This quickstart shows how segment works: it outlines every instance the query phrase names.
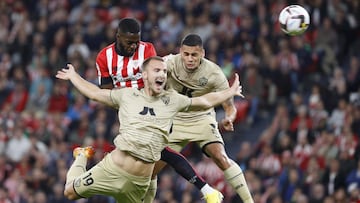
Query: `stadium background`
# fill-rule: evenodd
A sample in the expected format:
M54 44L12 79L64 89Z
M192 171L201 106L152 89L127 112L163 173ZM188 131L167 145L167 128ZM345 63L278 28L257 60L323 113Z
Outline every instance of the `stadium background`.
M153 42L159 55L177 52L179 41L186 33L193 32L199 34L205 42L206 56L220 65L230 82L235 71L240 74L246 100L235 99L239 111L235 133L223 133L229 155L240 164L245 171L249 186L254 194L255 202L267 203L284 202L310 203L325 202L356 202L360 193L360 163L359 159L360 111L359 89L360 77L360 30L360 2L356 0L300 0L296 1L276 0L183 0L151 0L114 1L108 0L2 0L0 7L0 202L31 203L54 202L74 202L65 200L62 194L66 172L72 160L72 149L79 145L93 144L97 149L96 158L90 162L90 166L98 161L105 152L112 149L111 141L119 128L113 110L85 99L69 83L54 79L55 72L70 61L87 80L97 83L95 64L96 53L104 46L114 41L114 35L118 20L123 17L135 17L142 22L142 40ZM160 174L156 202L165 203L201 202L199 192L169 167ZM195 145L189 145L183 152L210 184L224 192L226 203L239 203L239 199L224 181L222 174L213 163L203 156ZM311 24L306 34L296 37L288 37L280 31L277 19L280 10L290 4L300 4L310 12ZM76 202L114 202L111 198L97 196L86 200L82 199ZM218 118L223 115L222 108L218 108Z

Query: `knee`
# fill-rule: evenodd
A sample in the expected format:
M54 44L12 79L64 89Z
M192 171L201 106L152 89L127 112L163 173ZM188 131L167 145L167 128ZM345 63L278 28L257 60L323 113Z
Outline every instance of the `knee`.
M217 165L221 170L225 170L231 166L231 161L228 156L224 153L218 153L211 156L212 159Z

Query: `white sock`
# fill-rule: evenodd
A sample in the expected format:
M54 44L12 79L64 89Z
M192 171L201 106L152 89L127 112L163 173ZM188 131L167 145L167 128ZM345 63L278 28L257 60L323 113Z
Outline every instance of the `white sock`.
M201 191L202 194L205 195L214 191L214 190L216 190L209 185L207 184L203 186L200 191Z

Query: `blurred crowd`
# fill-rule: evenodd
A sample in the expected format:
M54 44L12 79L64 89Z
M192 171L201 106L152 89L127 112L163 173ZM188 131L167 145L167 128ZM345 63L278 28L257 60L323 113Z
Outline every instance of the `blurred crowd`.
M97 84L97 74L95 66L96 54L101 48L113 42L118 21L124 17L136 17L142 24L142 40L152 42L160 56L172 53L177 53L179 42L184 35L190 33L199 34L205 43L206 57L220 65L230 82L235 72L240 74L246 100L235 100L241 117L236 124L256 128L261 114L267 113L270 124L262 129L256 142L243 141L235 158L245 172L249 187L257 203L336 203L355 202L360 199L360 53L360 1L352 0L162 0L1 0L0 5L0 203L46 203L95 202L112 203L113 199L101 196L69 202L62 196L66 172L73 159L72 151L75 146L93 145L97 152L95 158L90 160L89 167L101 159L103 155L113 149L112 141L119 128L115 111L84 98L68 82L54 79L55 72L70 61L87 80ZM199 192L170 168L165 168L159 177L156 203L181 203L202 202ZM310 12L311 25L304 35L290 37L281 32L277 19L281 9L290 4L300 4ZM241 203L239 199L224 181L220 170L206 157L190 159L197 170L212 185L225 193L225 203ZM199 150L188 148L187 152L200 153Z

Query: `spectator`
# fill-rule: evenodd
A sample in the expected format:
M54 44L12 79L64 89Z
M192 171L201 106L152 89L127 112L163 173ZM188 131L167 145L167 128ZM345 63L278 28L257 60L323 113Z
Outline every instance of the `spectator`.
M337 62L335 55L339 45L336 43L336 39L338 39L338 35L334 28L332 20L331 20L328 16L323 19L323 22L319 27L316 33L315 40L315 52L318 56L320 65L320 71L328 75L330 75L333 69L338 65Z
M68 102L68 94L67 96L68 86L62 81L56 81L54 84L54 86L51 94L49 98L48 106L47 107L47 111L50 113L63 113L67 111L69 103Z
M339 160L335 159L333 159L329 164L325 171L324 176L323 174L322 182L325 186L327 196L328 195L334 195L336 196L341 194L341 189L342 191L345 187L345 180L346 180L344 176L345 175L341 169Z
M92 111L92 110L89 105L86 98L82 95L80 94L76 94L74 99L74 103L69 105L68 111L66 113L66 117L68 120L69 124L73 124L76 125L78 121L82 120L80 119L82 118L86 118Z
M328 121L328 127L332 130L334 131L335 135L339 136L341 132L345 121L347 101L344 99L340 99L337 104L337 107L331 111L330 117Z
M296 163L298 167L300 167L303 172L305 168L305 164L309 157L312 155L313 151L313 146L309 143L306 131L302 132L297 135L297 141L295 146L293 150L294 158L296 159Z
M257 168L258 168L260 172L262 177L266 180L279 174L281 170L281 165L280 160L277 155L273 153L273 151L270 144L264 144L261 149L261 151L257 159Z
M43 191L39 190L40 191L36 191L34 195L34 202L41 203L47 203L48 201L47 202L47 197L45 193Z
M285 202L289 202L292 200L293 196L296 192L296 190L297 190L302 187L301 176L299 172L296 168L290 168L287 175L285 179L283 179L283 182L280 182L279 189L283 198L283 199Z
M246 142L246 141L241 143L240 149L237 154L236 159L236 161L242 169L246 170L248 165L249 160L252 154L252 147L250 142Z
M209 13L205 12L202 13L196 15L199 15L197 16L196 17L196 25L194 29L194 34L198 34L205 43L211 36L215 31L215 27L214 24L208 19L210 18Z
M334 196L335 202L339 203L342 202L349 202L350 199L349 198L348 194L346 193L346 189L342 187L341 187L335 191Z
M0 155L0 182L4 182L6 180L13 169L13 166L8 162L7 161L6 157L4 155Z
M350 92L356 92L360 86L360 65L359 58L355 56L351 56L349 60L349 67L346 72L345 74L347 91Z
M329 83L329 87L330 91L334 92L336 98L346 98L347 95L346 94L347 87L346 86L346 79L344 75L343 70L340 68L338 67L334 69L332 77L330 79Z
M2 108L6 108L3 106L8 106L16 112L21 112L24 110L25 110L28 100L29 95L28 91L23 83L20 82L15 84L14 88L6 98L2 106Z
M315 152L317 156L324 158L326 165L329 165L332 159L336 159L339 153L339 147L336 140L336 136L333 133L326 130L324 130L320 132L320 133L316 138L316 140L314 144L314 148L312 149L315 149L314 154Z
M323 203L336 203L335 200L336 199L332 196L326 196Z
M12 202L8 197L8 193L9 195L8 191L5 187L1 186L0 187L0 202L5 203L10 203Z
M347 193L351 196L348 198L351 203L356 203L360 198L360 191L358 187L358 184L356 183L354 183L350 184L347 188Z
M298 89L299 71L300 65L296 53L292 51L288 41L285 39L281 39L278 46L279 52L276 54L276 58L279 65L279 67L282 73L290 76L291 82L291 88L292 92L296 92Z
M353 184L357 184L355 185L358 186L360 185L360 159L359 161L358 159L356 168L352 169L348 175L347 174L346 180L346 184L348 188Z
M67 49L67 57L70 58L75 57L73 56L77 55L83 59L85 59L89 58L90 54L90 50L88 46L84 43L83 38L83 37L80 33L76 33L73 37L72 42Z
M310 139L312 127L312 123L310 118L309 115L307 106L303 105L302 105L297 108L297 112L296 116L292 119L290 126L290 132L294 133L296 138L302 132L304 132L308 139Z
M310 189L310 195L309 202L314 203L324 203L325 195L325 190L324 185L321 184L321 183L317 183L313 185L312 186Z
M247 120L247 124L251 125L255 122L257 117L259 108L261 104L263 93L263 79L259 73L258 74L257 66L251 65L246 69L245 79L243 80L244 88L244 92L247 96L248 101L249 99L250 105Z
M162 33L161 38L162 42L166 45L170 44L175 43L177 42L184 27L184 26L179 13L174 10L170 9L167 9L166 14L162 17L159 18L159 28Z
M20 126L16 125L11 131L10 137L6 148L5 153L8 159L13 162L16 163L22 160L22 158L28 154L31 148L31 143L27 136L26 137L24 129Z

